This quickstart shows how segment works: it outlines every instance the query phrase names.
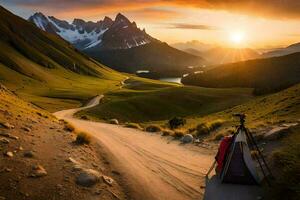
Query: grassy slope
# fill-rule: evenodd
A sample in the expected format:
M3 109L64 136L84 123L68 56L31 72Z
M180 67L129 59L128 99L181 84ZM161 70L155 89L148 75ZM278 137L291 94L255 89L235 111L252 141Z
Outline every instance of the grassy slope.
M57 110L67 107L73 107L78 105L83 101L97 94L105 92L119 87L121 81L126 77L102 65L80 53L68 43L56 36L44 32L37 28L32 24L8 12L0 6L0 82L16 92L25 99L51 111Z
M190 119L188 124L195 124L201 122L212 121L217 119L221 119L228 122L227 126L232 126L238 122L233 119L232 114L237 113L245 113L247 116L247 126L251 128L256 128L262 126L267 126L280 123L287 122L294 122L300 120L300 84L299 84L292 87L277 93L256 98L250 102L216 113L200 118Z
M176 116L181 116L185 117L189 116L201 116L222 110L243 103L251 98L251 89L212 89L196 87L188 87L177 85L161 85L157 85L157 82L150 82L140 78L127 83L127 86L121 90L108 93L102 103L96 107L77 114L80 115L87 115L96 119L107 119L116 118L122 122L131 122L148 123L153 121L166 120Z
M183 82L187 84L197 85L204 87L217 87L221 88L234 87L247 87L256 88L256 93L260 94L277 91L281 89L287 88L291 86L300 82L300 53L297 53L289 55L280 57L252 60L230 64L222 65L209 70L201 74L193 74L184 78L183 77Z

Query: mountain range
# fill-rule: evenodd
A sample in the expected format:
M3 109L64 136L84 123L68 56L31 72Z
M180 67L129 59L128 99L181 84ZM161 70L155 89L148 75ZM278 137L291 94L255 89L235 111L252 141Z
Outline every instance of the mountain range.
M138 28L136 23L131 21L123 15L119 13L114 20L106 16L104 19L97 22L87 22L81 19L74 19L72 23L58 19L52 16L48 17L41 13L34 13L28 20L44 31L49 33L58 35L76 47L76 48L106 65L114 69L124 72L134 73L138 70L150 70L153 72L161 73L172 70L178 71L186 69L189 65L197 66L202 65L203 61L201 57L192 55L174 48L165 43L158 40L146 33L145 29L142 30Z
M300 43L296 43L294 44L287 46L289 47L279 49L272 51L267 52L262 55L264 57L273 57L282 56L298 52L300 52Z

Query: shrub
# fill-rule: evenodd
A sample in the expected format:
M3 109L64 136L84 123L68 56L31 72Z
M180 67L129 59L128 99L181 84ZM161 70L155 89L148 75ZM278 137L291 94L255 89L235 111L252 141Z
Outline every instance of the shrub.
M162 133L162 136L168 136L173 135L173 132L168 130L164 130Z
M147 129L144 129L148 132L160 132L161 131L161 127L160 127L156 125L151 125L145 128Z
M224 121L220 120L215 120L217 121L210 122L208 126L210 131L213 131L219 128L223 125Z
M81 116L80 118L84 120L88 120L88 117L85 115Z
M130 128L138 129L142 130L142 128L139 124L135 123L127 123L126 122L125 127Z
M176 138L180 138L184 136L184 133L181 131L175 131L174 134L175 139Z
M86 133L85 132L81 132L79 133L78 133L76 138L75 143L80 145L85 144L89 144L91 140L90 136Z
M196 135L199 136L208 135L210 132L210 130L208 126L206 125L208 124L203 123L199 124L196 128Z
M69 131L67 132L71 132L75 131L75 127L71 124L67 122L65 124L64 130Z
M170 119L168 123L170 128L173 129L175 129L179 127L180 126L184 126L186 124L186 120L182 118L178 117L175 117L171 119L171 121Z

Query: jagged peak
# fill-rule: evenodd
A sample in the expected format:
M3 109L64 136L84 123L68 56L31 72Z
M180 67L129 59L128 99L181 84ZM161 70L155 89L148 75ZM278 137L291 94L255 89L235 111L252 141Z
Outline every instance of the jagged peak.
M113 21L110 17L106 16L105 15L103 22L113 22Z
M87 23L82 19L75 18L72 23L74 25L81 25L85 23Z
M122 21L126 21L126 22L130 23L129 19L127 17L120 13L118 13L115 19L116 22Z
M30 15L29 19L36 18L42 18L46 19L47 18L44 14L40 12L38 12L34 13L31 17Z

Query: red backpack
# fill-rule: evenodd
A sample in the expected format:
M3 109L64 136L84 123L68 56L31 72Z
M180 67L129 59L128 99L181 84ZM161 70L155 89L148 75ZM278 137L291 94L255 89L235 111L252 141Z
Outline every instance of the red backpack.
M216 171L218 175L219 174L220 174L226 161L226 156L230 148L233 138L232 136L227 136L223 138L219 146L218 152L215 158L217 163Z

